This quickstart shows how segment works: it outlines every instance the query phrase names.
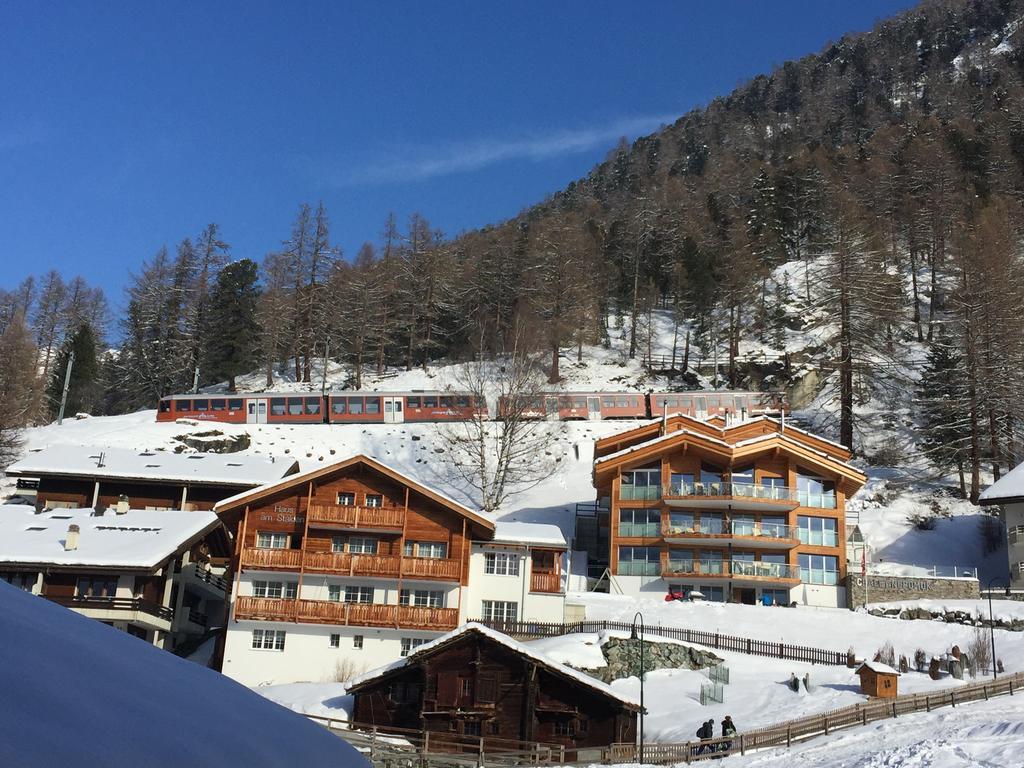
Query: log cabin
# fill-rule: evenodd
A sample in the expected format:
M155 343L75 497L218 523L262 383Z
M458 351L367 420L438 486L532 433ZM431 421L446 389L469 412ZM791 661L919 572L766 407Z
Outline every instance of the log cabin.
M592 677L564 665L495 630L472 623L439 638L398 661L350 681L346 692L354 696L352 722L381 728L425 730L435 745L450 744L472 746L478 739L561 745L566 748L566 759L578 759L580 750L635 740L639 704Z
M226 601L227 580L223 576L230 552L226 530L213 512L69 509L38 512L28 505L0 505L0 579L163 648L174 651L203 638L213 626L220 624Z
M36 505L41 508L112 508L124 499L131 508L155 510L211 510L216 502L244 491L297 472L298 464L295 460L253 455L204 453L181 453L58 445L29 452L24 458L8 467L5 474L19 480L20 494L35 484Z
M222 500L214 508L231 530L238 530L232 562L232 609L223 644L221 671L247 685L330 679L345 672L353 674L393 661L474 617L492 622L563 620L567 543L556 525L496 521L367 456L359 455Z
M696 594L713 601L788 605L792 603L830 607L845 606L846 538L845 501L867 482L864 474L849 463L851 455L843 446L766 416L732 423L674 414L596 441L593 480L598 496L597 508L608 511L600 519L608 551L596 553L606 564L615 592L651 596L655 593Z

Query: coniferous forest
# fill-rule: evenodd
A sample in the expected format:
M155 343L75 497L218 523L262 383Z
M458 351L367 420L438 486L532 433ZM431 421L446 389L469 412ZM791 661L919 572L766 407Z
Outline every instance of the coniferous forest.
M104 415L153 406L159 396L191 389L196 368L202 385L263 369L268 386L284 368L297 381L311 381L314 361L325 358L351 366L351 386L359 387L365 373L501 354L517 339L532 338L551 382L584 345L608 343L610 323L623 330L631 358L648 355L654 312L669 313L679 328L679 355L715 349L720 359L720 387L785 387L799 365L821 371L820 387L835 406L835 436L857 448L857 405L876 397L912 401L919 446L938 469L959 474L966 495L977 496L982 466L997 473L1020 462L1024 395L1024 263L1021 239L1024 157L1024 0L932 0L863 34L847 36L800 60L788 62L650 135L611 148L604 162L560 192L503 222L465 233L441 233L421 214L382 221L379 239L345 255L333 244L328 211L322 205L298 204L291 229L265 255L233 253L229 234L213 223L197 235L141 256L118 317L111 317L101 289L53 272L0 293L0 360L35 359L35 367L0 365L0 431L54 418L69 355L75 353L68 408ZM795 330L815 338L795 355L786 335ZM769 352L758 365L740 353L750 343Z

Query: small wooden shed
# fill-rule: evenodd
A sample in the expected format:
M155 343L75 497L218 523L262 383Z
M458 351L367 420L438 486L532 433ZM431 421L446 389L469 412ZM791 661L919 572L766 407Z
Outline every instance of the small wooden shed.
M898 694L897 680L900 673L895 669L879 662L863 662L855 671L860 678L861 686L861 692L869 696L883 698L895 698Z

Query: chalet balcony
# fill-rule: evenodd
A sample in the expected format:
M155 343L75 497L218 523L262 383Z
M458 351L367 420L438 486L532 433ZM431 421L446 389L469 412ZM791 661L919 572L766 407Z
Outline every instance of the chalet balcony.
M241 562L243 568L292 571L296 572L301 569L311 572L377 578L402 578L433 580L458 580L460 576L460 561L456 559L408 557L396 555L380 555L338 552L310 552L302 550L245 548L242 553Z
M401 531L405 525L406 510L401 507L378 507L325 505L315 504L310 506L308 511L309 523L316 526L381 531Z
M793 489L782 487L722 481L706 483L675 483L664 486L662 497L668 506L682 508L725 508L753 510L790 510L800 506L810 506L801 500L809 494ZM832 506L827 508L835 508L834 496L832 499Z
M98 598L70 596L45 596L51 601L76 611L88 617L104 621L125 621L163 631L169 631L173 614L172 609L142 598Z
M212 596L222 599L228 587L228 583L225 578L214 571L208 570L196 563L190 563L183 566L177 578L187 586L193 587L206 592Z
M735 582L758 584L778 584L792 586L800 582L799 567L795 565L757 561L725 560L706 560L670 558L666 561L662 576L670 578L706 578L728 580Z
M661 533L666 542L680 544L712 544L734 543L756 548L788 550L800 544L799 532L797 528L780 523L728 520L719 519L676 522L669 516L663 523Z
M458 608L439 608L369 603L350 603L316 600L263 598L240 596L235 601L235 620L288 621L302 623L447 631L456 627L458 623Z
M562 594L561 577L558 573L538 572L531 572L530 592L543 593Z

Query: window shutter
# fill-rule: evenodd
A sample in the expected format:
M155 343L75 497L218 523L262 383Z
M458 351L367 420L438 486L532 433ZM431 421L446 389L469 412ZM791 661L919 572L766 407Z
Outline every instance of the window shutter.
M450 671L439 671L437 674L437 702L439 706L456 706L459 691L459 682L458 673L455 669Z
M496 695L497 691L496 678L492 675L479 675L477 682L477 690L476 699L477 703L481 703L492 704L496 702Z

